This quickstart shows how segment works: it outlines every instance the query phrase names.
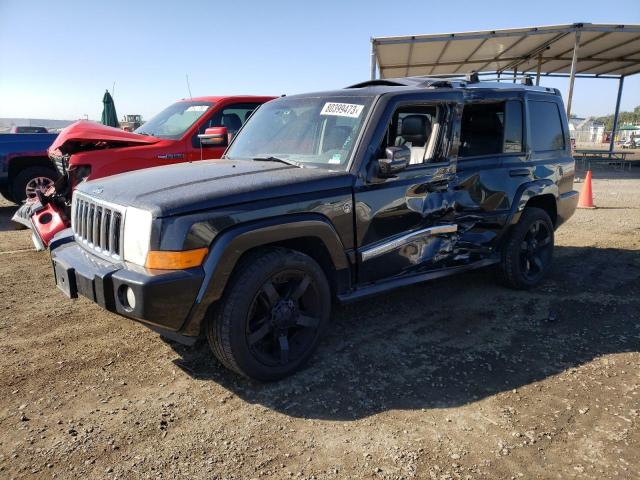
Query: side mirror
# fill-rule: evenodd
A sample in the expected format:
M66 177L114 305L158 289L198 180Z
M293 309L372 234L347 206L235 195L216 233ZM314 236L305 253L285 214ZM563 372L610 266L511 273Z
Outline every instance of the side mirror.
M378 160L379 170L379 175L382 177L391 177L396 173L405 169L409 165L411 157L411 151L409 147L405 146L395 146L391 147L387 147L385 151L386 157Z
M202 146L213 146L222 147L228 145L228 133L226 127L211 127L207 128L203 134L199 134L198 137Z

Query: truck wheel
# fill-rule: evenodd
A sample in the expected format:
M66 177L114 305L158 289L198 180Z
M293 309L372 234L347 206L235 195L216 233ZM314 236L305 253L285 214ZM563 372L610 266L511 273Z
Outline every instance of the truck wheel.
M26 200L37 198L36 191L45 191L54 183L58 176L56 170L43 166L33 166L20 171L14 178L11 187L12 195L15 202L19 204Z
M533 207L527 207L523 212L518 223L513 227L502 250L501 262L498 267L498 274L500 281L511 288L520 289L528 289L540 283L551 265L554 245L554 232L553 225L549 216L544 210Z
M214 315L210 317L206 327L207 340L214 354L223 365L246 377L262 381L272 381L288 376L300 368L309 358L317 346L320 337L329 320L331 304L330 290L326 276L320 266L310 257L299 252L281 248L269 248L248 256L237 268Z
M7 187L3 187L1 188L0 189L0 195L10 202L14 202L14 200L10 193L9 189Z

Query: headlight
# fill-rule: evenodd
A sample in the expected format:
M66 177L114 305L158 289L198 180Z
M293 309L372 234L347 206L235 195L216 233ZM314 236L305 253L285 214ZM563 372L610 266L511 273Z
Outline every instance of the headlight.
M128 261L138 265L144 266L149 251L152 222L152 217L151 212L132 207L127 207L125 215L124 226L124 239L123 243L124 257L125 261Z

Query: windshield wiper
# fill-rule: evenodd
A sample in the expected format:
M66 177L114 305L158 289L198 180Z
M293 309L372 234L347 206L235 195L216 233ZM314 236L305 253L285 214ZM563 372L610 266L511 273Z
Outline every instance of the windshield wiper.
M265 157L255 157L252 159L253 161L274 162L278 162L293 166L301 167L302 166L298 163L291 160L287 160L273 156L267 156Z

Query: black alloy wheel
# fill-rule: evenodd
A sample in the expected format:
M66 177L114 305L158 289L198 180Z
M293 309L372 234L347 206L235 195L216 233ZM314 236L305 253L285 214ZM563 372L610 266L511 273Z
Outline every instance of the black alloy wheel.
M275 274L265 281L261 288L254 297L246 321L246 339L250 350L254 356L266 365L286 365L297 361L311 348L318 333L321 321L322 310L320 293L317 286L313 283L310 275L301 270L286 270Z
M542 220L537 220L532 222L530 227L527 231L520 247L520 267L525 278L530 281L535 281L544 274L545 267L549 262L551 257L552 243L552 235L546 223Z
M501 261L497 268L499 280L507 286L517 289L527 289L535 286L541 282L551 266L554 246L554 229L552 221L545 210L535 207L527 207L522 213L518 223L511 228L501 248Z
M235 268L222 298L206 326L207 339L214 354L223 365L249 378L264 381L276 380L292 374L306 362L314 351L329 320L331 301L329 283L322 269L315 260L301 252L277 247L271 247L252 252L243 258Z

